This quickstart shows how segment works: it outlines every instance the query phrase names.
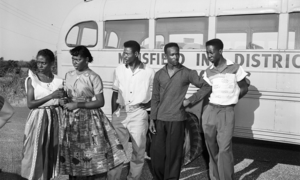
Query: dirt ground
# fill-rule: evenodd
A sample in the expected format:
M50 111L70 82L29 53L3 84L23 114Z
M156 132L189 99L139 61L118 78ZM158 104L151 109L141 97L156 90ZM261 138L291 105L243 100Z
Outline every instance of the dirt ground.
M233 146L235 169L234 179L241 180L300 180L300 146L262 141L238 138L233 138ZM12 119L0 131L0 168L2 171L0 174L0 180L20 180L20 165L22 150L23 134L27 116L29 111L27 107L15 107L16 112ZM206 162L202 156L182 169L180 180L208 180L208 167ZM152 180L152 176L149 168L151 161L147 160L144 166L140 180ZM126 175L128 172L128 166L123 169L121 180L126 179ZM61 176L55 179L58 180L67 180L68 176Z

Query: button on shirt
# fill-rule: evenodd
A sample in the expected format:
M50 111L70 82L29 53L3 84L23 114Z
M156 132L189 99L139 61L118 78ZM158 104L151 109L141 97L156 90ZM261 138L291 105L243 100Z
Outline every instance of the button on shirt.
M121 105L121 106L136 105L143 103L148 103L151 99L151 90L155 71L151 68L142 63L141 63L138 68L136 68L134 72L132 71L130 67L126 67L126 65L124 64L118 66L115 71L113 83L113 91L118 92L118 96L117 103Z
M209 84L212 86L212 92L209 99L210 103L216 104L219 105L227 105L236 104L238 101L239 96L240 92L240 89L237 83L245 78L247 74L241 66L229 60L226 60L226 64L220 69L219 70L212 65L207 69L203 75L204 80Z
M169 76L167 68L167 64L155 74L153 85L153 90L151 104L151 111L150 118L155 120L170 121L182 121L186 120L186 116L185 109L183 106L183 102L188 89L190 83L201 89L188 98L191 104L194 104L199 101L203 99L207 94L211 92L211 86L197 74L197 71L189 69L182 65L178 69L173 75L172 77Z

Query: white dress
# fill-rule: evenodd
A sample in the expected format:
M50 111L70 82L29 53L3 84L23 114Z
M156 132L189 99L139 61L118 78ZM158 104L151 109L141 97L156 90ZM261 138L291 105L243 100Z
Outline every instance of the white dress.
M59 102L58 99L52 99L35 109L31 109L26 122L24 136L23 152L23 156L21 164L21 176L29 180L44 180L52 178L58 175L58 169L59 135L59 125L61 122L62 109L58 106ZM30 78L34 89L34 97L36 100L44 97L50 94L54 91L61 87L63 80L54 75L54 79L51 83L47 83L41 82L38 78L33 72L29 70L28 76L25 81L25 87L27 92L27 84L28 78Z

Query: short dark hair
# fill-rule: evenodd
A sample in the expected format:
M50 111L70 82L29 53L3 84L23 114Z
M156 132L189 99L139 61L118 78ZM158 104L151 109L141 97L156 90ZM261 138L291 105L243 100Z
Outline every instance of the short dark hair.
M93 58L90 52L86 46L78 46L70 50L70 54L73 56L79 56L85 58L87 58L88 56L89 60L88 62L92 62L93 60Z
M164 51L166 55L167 53L167 49L171 47L175 47L179 49L178 50L180 49L178 44L173 42L171 42L169 43L164 46Z
M47 49L41 49L43 50L39 50L37 54L36 58L38 58L38 56L43 56L48 62L53 63L55 61L55 57L53 52L51 50Z
M137 52L140 53L140 50L141 48L139 43L135 41L131 40L130 41L126 41L123 45L124 45L124 48L131 48L133 53Z
M224 48L222 47L224 46L222 41L219 39L212 39L206 42L206 46L210 46L210 45L215 47L215 48L219 50Z

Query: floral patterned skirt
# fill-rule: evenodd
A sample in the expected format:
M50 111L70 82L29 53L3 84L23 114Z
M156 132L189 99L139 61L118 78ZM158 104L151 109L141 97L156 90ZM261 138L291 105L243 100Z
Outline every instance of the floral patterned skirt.
M87 176L105 173L111 169L121 164L127 160L123 147L119 141L116 133L110 121L104 114L101 109L78 109L73 111L64 110L64 116L62 120L62 126L60 127L60 131L63 137L60 148L60 174L63 174L75 176Z

